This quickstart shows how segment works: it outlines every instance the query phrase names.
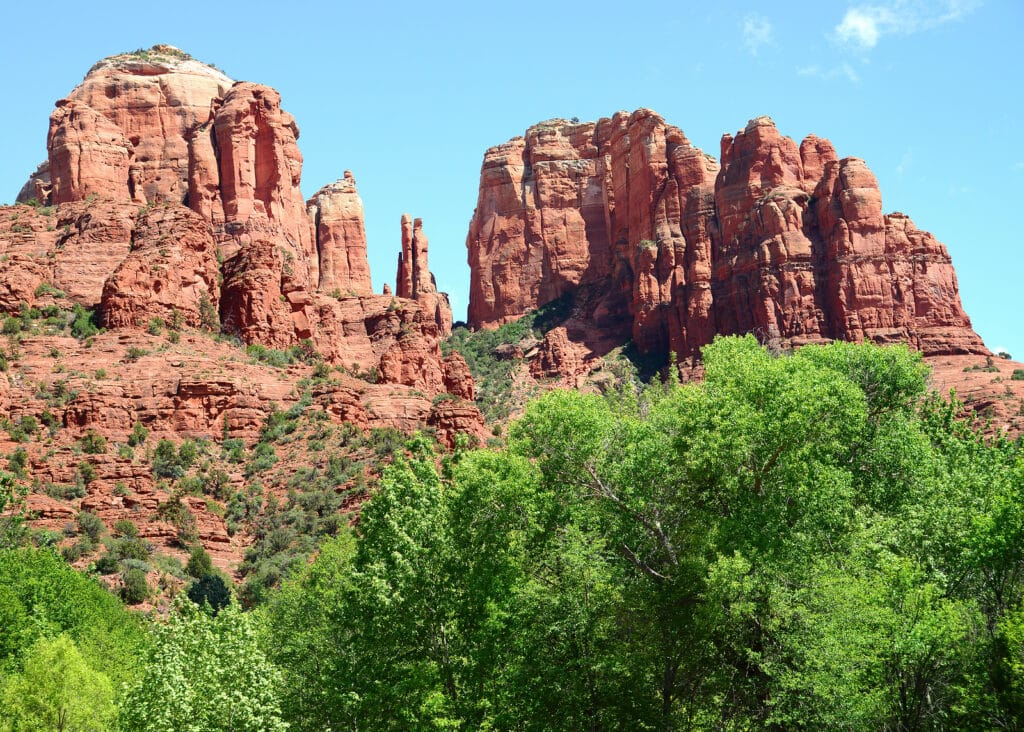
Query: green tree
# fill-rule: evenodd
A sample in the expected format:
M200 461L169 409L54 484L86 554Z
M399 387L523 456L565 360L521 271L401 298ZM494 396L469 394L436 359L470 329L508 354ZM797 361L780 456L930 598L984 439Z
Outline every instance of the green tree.
M104 732L109 729L115 714L113 687L110 680L102 673L90 668L71 639L64 634L54 638L41 638L27 650L22 672L8 678L3 686L3 712L0 727L5 730L56 730L62 732Z
M154 646L137 679L128 686L120 708L119 722L123 729L141 732L175 730L251 732L287 729L280 716L281 675L277 668L268 662L258 643L257 620L253 615L243 613L237 606L228 606L214 617L206 614L188 600L180 598L167 622L154 627Z
M231 592L227 583L220 575L211 573L196 579L188 588L187 595L190 600L200 606L207 605L215 616L221 610L229 605L231 601Z
M22 549L0 551L0 643L0 672L17 669L22 654L40 638L65 634L73 640L78 650L92 668L105 674L117 688L135 675L138 660L148 644L141 617L129 612L117 598L95 581L69 567L53 550Z
M0 550L7 549L23 545L27 537L27 528L25 524L25 503L26 489L16 483L15 475L0 470Z
M375 495L365 504L356 536L343 535L271 600L264 641L296 694L285 702L284 713L295 729L883 729L895 730L1017 728L1022 720L1024 565L1024 456L1021 443L980 435L957 418L958 404L927 395L921 356L903 348L835 343L772 356L749 337L718 339L704 351L705 380L682 385L673 380L606 398L566 391L552 392L529 405L522 419L510 427L505 451L456 452L438 475L436 459L418 440L384 472Z
M200 578L213 573L213 569L212 560L201 544L195 544L190 551L189 559L185 568L187 574L196 579Z

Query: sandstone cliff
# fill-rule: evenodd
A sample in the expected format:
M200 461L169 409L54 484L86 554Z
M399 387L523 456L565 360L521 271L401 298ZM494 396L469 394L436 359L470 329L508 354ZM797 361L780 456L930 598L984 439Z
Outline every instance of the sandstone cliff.
M478 201L467 239L471 276L469 323L473 328L497 326L570 292L576 297L575 317L567 324L568 341L584 356L602 350L595 342L615 332L620 343L630 337L642 352L674 352L691 364L714 335L753 332L765 342L784 347L834 339L908 342L928 355L988 353L961 306L951 261L944 247L902 214L883 215L877 181L860 159L838 157L829 141L810 136L799 145L780 134L768 117L755 119L736 135L723 137L720 163L691 145L682 132L651 111L643 109L590 123L548 121L485 153ZM566 353L569 343L548 345L547 354Z
M66 98L58 102L50 121L47 162L35 172L21 194L42 204L60 204L57 223L63 230L35 247L49 253L45 264L24 260L6 270L0 287L0 301L13 311L43 282L50 282L86 307L99 307L106 327L144 326L153 317L167 318L175 310L191 325L199 325L201 304L208 318L246 342L284 349L307 341L329 361L379 371L385 380L443 394L445 369L438 343L452 328L447 296L438 293L427 263L427 240L420 225L403 221L403 245L413 283L393 296L373 295L362 206L351 171L304 202L300 188L302 163L297 122L281 107L280 94L266 86L233 80L171 46L158 47L112 57L99 62Z
M425 428L450 447L460 433L487 439L467 365L457 354L443 358L439 341L451 328L451 312L427 268L425 235L416 227L415 291L378 295L372 291L361 202L352 173L303 200L298 126L272 88L233 80L170 46L105 58L51 114L47 161L29 177L17 206L0 208L0 315L6 336L0 346L0 451L15 457L19 479L32 484L29 500L37 528L64 532L80 511L92 511L108 525L129 518L158 550L184 558L189 542L200 540L220 566L236 572L246 547L258 541L256 526L283 502L317 521L338 522L338 504L357 505L381 455L402 445L402 434ZM204 460L178 473L160 474L153 456L159 442L197 443ZM310 432L302 441L267 432L285 410L290 427ZM227 505L258 488L252 511L231 519ZM167 507L195 520L196 533L171 524Z

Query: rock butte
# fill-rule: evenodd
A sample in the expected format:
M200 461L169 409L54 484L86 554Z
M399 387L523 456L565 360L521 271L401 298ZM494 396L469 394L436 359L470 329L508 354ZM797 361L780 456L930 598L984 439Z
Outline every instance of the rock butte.
M325 421L370 428L430 429L450 447L460 432L486 440L471 373L460 355L441 356L440 339L451 331L451 309L427 268L427 241L420 222L396 221L395 242L405 248L415 287L375 295L371 283L362 203L351 171L304 201L300 188L302 164L298 127L273 88L237 81L167 45L101 60L52 112L47 143L48 155L18 196L37 205L0 208L0 311L16 315L24 308L83 306L94 310L107 332L83 342L65 335L27 335L7 352L15 367L0 379L0 406L11 421L51 413L61 427L48 442L19 444L0 431L0 449L27 448L29 473L41 485L74 483L78 462L77 439L91 430L121 444L139 422L156 438L237 438L254 443L271 410L295 405L303 389ZM172 489L155 479L148 464L112 454L88 456L96 474L82 499L57 500L36 489L28 497L39 527L58 531L81 510L94 511L109 526L122 517L136 520L144 537L168 552L182 554L174 528L155 513ZM184 330L172 341L145 331L158 321L223 332L268 348L314 348L326 362L344 368L308 386L311 366L269 367L197 330ZM236 569L250 537L228 534L224 517L199 498L183 498L197 519L200 539L220 567ZM279 463L294 472L325 456L292 451ZM248 483L238 466L224 465L236 490ZM284 487L270 482L266 488L284 498ZM58 404L51 397L58 390L67 396Z
M401 384L435 396L467 375L440 355L439 339L450 333L452 321L447 296L438 292L427 264L427 242L419 218L413 227L406 215L401 222L401 244L413 286L399 285L395 296L372 293L362 204L351 171L304 202L300 189L302 163L296 121L281 108L280 94L266 86L237 81L169 46L156 46L148 51L111 57L99 62L51 114L47 160L24 187L20 198L60 205L62 236L42 238L35 247L53 267L6 267L6 308L14 311L20 302L34 303L34 288L45 281L65 291L75 303L98 308L106 327L144 326L151 318L180 313L188 325L200 325L200 308L216 310L224 330L247 342L282 348L308 341L329 362L378 370L385 382ZM459 384L455 393L472 393L472 385Z
M739 133L722 137L721 163L690 144L684 134L650 110L642 109L587 123L553 120L530 127L525 134L484 153L479 196L467 239L471 276L469 326L492 328L562 296L574 295L574 315L563 329L551 332L541 372L571 375L611 347L631 338L641 352L675 352L683 363L695 364L701 348L717 334L755 333L763 342L782 347L834 340L906 342L930 356L953 354L989 354L960 305L955 274L945 247L901 213L883 214L878 182L861 159L839 158L830 142L810 135L800 145L781 135L768 117L755 118Z

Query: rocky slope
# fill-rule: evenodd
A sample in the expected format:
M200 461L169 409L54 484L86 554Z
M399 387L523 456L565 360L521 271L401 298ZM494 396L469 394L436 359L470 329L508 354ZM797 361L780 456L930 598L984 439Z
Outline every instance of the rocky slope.
M366 466L320 489L338 497L361 483L375 452L372 435L425 429L450 446L461 432L479 441L486 437L467 364L456 353L443 358L439 342L451 329L451 310L427 268L427 241L420 221L403 217L394 231L413 284L382 295L372 292L361 201L351 172L303 200L297 125L270 87L233 80L167 45L101 60L52 112L47 145L48 157L18 195L21 205L0 208L0 315L5 316L0 401L4 413L0 445L31 490L28 505L40 515L38 527L60 530L83 509L96 513L110 529L117 520L132 517L144 538L181 558L188 542L166 527L165 507L183 502L198 522L198 537L222 567L237 569L269 505L302 500L303 485L293 475L335 458ZM316 438L310 451L260 446L282 409L317 426L312 433L364 434L325 453L329 438ZM155 455L160 440L231 443L234 462L210 446L200 474L160 476ZM256 475L273 500L229 532L228 498L251 487ZM195 494L195 487L215 472L226 489L215 495ZM267 477L247 464L272 461L291 468ZM81 442L101 439L110 447L83 460Z
M800 144L781 135L768 117L755 118L738 134L723 136L720 162L693 146L679 130L648 109L585 123L554 120L533 126L522 136L488 150L484 156L479 197L466 242L472 275L468 324L473 328L492 328L569 293L576 299L575 317L549 337L542 372L568 375L629 338L641 352L677 353L681 363L696 364L700 348L716 335L753 332L765 342L781 348L835 339L909 343L929 355L988 353L960 304L954 270L945 248L901 213L884 215L877 181L861 159L839 158L830 142L811 135Z

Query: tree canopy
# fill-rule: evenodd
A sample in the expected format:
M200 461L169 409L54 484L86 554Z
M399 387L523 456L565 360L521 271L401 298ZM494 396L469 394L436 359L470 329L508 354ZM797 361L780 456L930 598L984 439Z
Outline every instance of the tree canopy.
M533 402L509 431L508 448L458 453L438 472L436 457L421 447L387 469L354 537L341 537L274 599L267 616L270 652L297 693L284 707L295 729L822 729L927 729L1020 725L1020 686L1024 463L1019 444L978 435L956 418L956 405L927 394L927 370L916 353L901 347L835 344L774 356L749 338L720 338L704 351L705 377L700 383L656 385L607 397L556 390Z

